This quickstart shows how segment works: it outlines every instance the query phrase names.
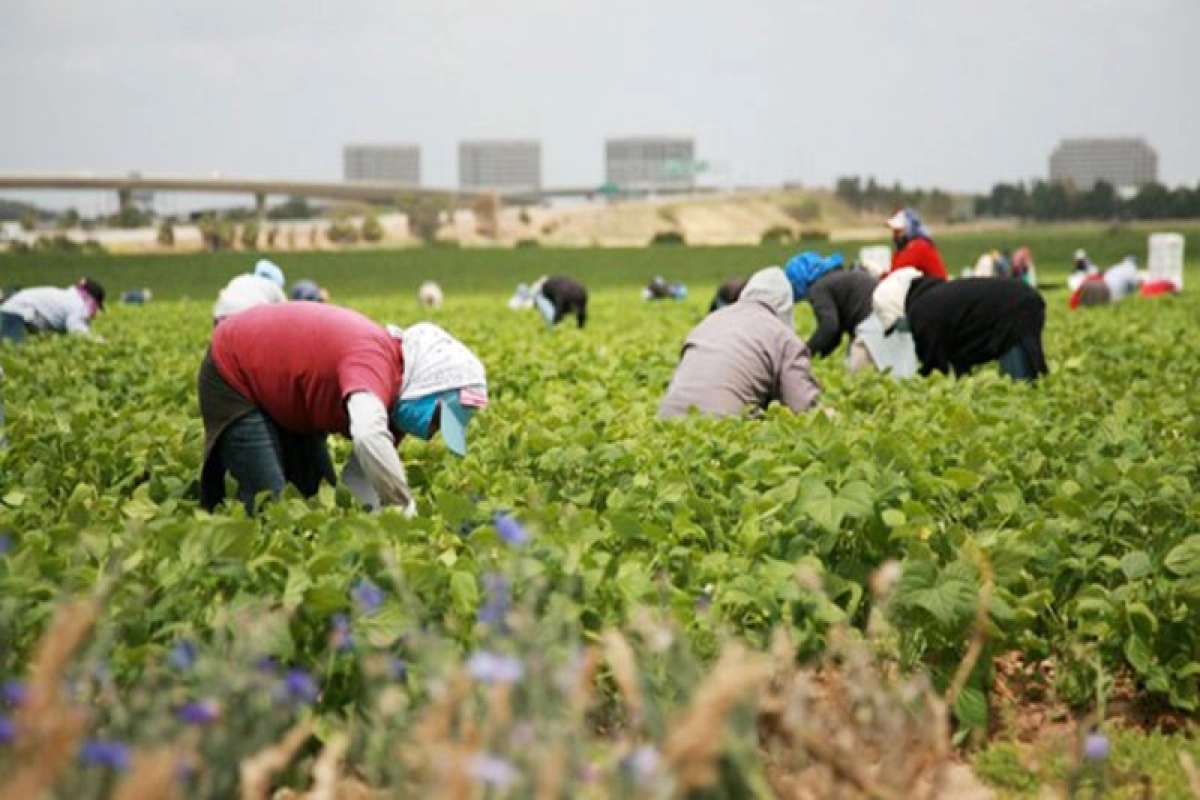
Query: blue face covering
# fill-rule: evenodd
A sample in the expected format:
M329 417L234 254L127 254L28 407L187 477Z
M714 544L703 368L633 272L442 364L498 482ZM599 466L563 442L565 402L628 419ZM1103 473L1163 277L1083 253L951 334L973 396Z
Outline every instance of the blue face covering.
M432 425L439 398L438 393L427 396L405 400L398 400L392 407L390 414L390 420L393 426L406 434L414 436L423 440L430 440Z

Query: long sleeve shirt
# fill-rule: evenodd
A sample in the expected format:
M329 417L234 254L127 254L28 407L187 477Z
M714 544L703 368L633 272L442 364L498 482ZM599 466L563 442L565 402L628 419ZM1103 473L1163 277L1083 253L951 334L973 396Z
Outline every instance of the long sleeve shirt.
M926 275L944 280L949 278L941 256L933 242L927 239L918 237L910 240L893 255L891 273L906 267L914 267Z
M39 287L19 291L1 305L0 310L20 316L27 325L39 331L50 331L89 334L90 308L78 287L61 288L51 287Z
M797 414L815 406L820 393L820 386L812 375L808 350L792 329L780 319L768 304L744 299L710 314L687 336L680 361L658 412L660 418L683 416L693 407L706 414L717 416L737 415L747 406L765 407L773 400L778 400Z
M350 437L353 443L353 453L342 477L348 486L368 507L399 506L408 514L415 514L415 504L389 425L387 411L383 404L373 393L363 391L351 394L347 400L347 409L350 425ZM358 470L366 480L365 487L357 474Z
M872 294L879 283L866 271L838 269L823 275L810 287L808 295L818 325L806 344L814 357L827 357L837 349L844 335L853 336L858 325L869 316L872 310Z

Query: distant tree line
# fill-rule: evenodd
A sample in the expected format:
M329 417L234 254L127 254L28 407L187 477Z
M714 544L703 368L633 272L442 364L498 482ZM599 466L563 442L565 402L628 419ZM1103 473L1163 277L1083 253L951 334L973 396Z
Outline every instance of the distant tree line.
M1200 218L1200 184L1190 189L1184 186L1172 189L1157 183L1145 184L1134 196L1123 198L1112 185L1102 181L1085 191L1080 191L1072 185L1058 182L1034 181L1029 185L1000 183L995 185L989 194L976 197L975 212L977 216L1000 217L1015 217L1040 221L1085 220L1146 220Z
M953 198L949 193L938 189L905 188L898 182L890 186L877 182L874 177L862 178L858 176L838 178L835 187L835 194L857 211L889 215L899 207L912 207L929 219L944 220L949 219L954 211Z
M1131 196L1123 196L1110 184L1100 181L1087 190L1080 190L1068 183L1035 180L1029 183L997 183L988 194L974 196L971 210L962 210L977 217L1015 218L1038 221L1200 219L1200 186L1169 188L1157 183L1146 184ZM898 183L888 186L872 178L840 177L835 186L836 195L857 211L885 216L900 207L912 207L931 220L946 220L962 214L949 193L936 189L927 190L907 188Z

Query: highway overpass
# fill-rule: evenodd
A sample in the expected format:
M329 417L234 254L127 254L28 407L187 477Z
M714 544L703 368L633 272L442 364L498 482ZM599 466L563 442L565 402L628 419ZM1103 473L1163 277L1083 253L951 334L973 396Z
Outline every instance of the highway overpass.
M430 196L457 203L467 202L486 195L480 193L446 189L415 187L385 182L363 181L328 181L248 178L216 175L207 177L128 174L124 176L61 173L57 174L0 174L0 190L88 190L116 192L123 208L129 203L136 192L243 194L252 196L260 213L265 211L266 199L271 196L303 198L345 202L394 203L400 193L413 193ZM501 191L494 193L502 203L535 203L554 198L589 198L617 193L616 187L579 186L520 191ZM685 191L696 192L705 190L693 189Z

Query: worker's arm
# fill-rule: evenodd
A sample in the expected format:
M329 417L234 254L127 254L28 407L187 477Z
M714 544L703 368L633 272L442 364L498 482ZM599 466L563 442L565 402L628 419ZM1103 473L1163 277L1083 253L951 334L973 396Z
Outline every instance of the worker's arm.
M827 281L818 283L810 290L810 302L817 321L817 327L806 345L815 357L827 357L835 351L841 339L840 320L837 306Z
M811 373L811 361L808 350L802 342L793 335L784 348L778 381L778 390L779 400L795 413L802 413L814 407L820 395L821 387Z
M381 400L371 392L359 391L351 394L347 400L347 406L354 457L378 497L381 506L400 506L407 515L415 515L416 506L389 428L387 412Z
M85 312L69 312L65 321L65 331L72 334L90 335L90 330L89 319Z

